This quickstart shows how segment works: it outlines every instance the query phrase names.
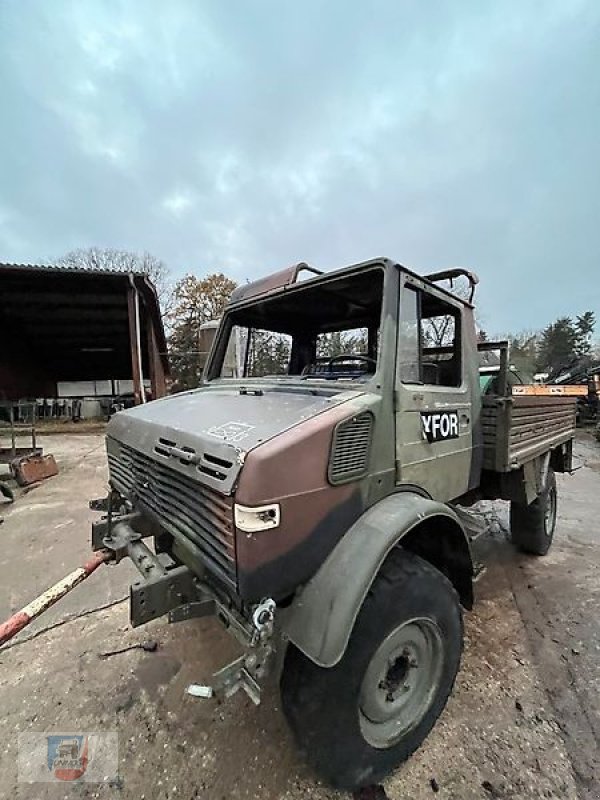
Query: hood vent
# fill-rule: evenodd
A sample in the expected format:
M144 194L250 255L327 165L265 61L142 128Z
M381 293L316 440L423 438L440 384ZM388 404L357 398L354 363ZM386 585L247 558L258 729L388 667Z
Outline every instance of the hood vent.
M374 418L371 412L364 412L337 425L334 431L329 465L328 476L330 483L337 484L348 482L364 476L368 470Z
M207 453L198 453L194 448L187 446L178 446L176 442L160 437L154 448L154 452L164 458L176 458L182 466L194 465L198 471L215 479L221 481L225 480L227 476L227 471L232 468L233 462L218 457Z

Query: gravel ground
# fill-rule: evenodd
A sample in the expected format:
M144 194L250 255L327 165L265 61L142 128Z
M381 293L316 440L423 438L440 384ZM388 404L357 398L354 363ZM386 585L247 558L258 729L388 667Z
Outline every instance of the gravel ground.
M101 569L22 635L15 646L0 651L0 738L3 748L0 764L0 796L28 799L85 797L172 800L251 798L282 800L342 798L316 781L295 750L279 708L277 693L270 689L258 709L241 693L223 704L188 698L184 692L187 683L206 680L236 654L236 646L213 620L194 620L170 626L160 619L141 629L130 629L125 595L132 572L127 565ZM495 504L491 532L483 541L488 570L478 584L476 610L466 615L466 646L461 672L446 711L421 749L382 788L391 800L514 798L552 798L590 800L600 798L600 582L600 445L582 433L576 451L584 466L573 476L559 476L560 509L555 545L546 559L518 556L505 538L506 507ZM6 616L88 557L91 514L87 509L88 498L102 495L106 477L101 435L44 436L46 450L56 455L61 474L17 499L11 509L1 508L6 520L0 527L0 615ZM17 781L17 745L19 732L52 730L117 731L119 736L119 781L108 784L26 784ZM102 660L99 653L149 639L159 642L157 652L135 650Z

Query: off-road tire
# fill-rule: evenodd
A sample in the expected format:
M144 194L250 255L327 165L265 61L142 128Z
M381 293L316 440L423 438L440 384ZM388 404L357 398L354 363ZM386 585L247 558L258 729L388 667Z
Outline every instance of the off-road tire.
M288 649L281 681L282 708L294 735L307 760L323 779L336 788L353 791L379 781L403 762L418 748L432 728L447 702L459 668L463 643L462 614L457 593L444 575L418 556L398 548L388 557L364 601L342 659L332 668L320 668L291 644ZM423 700L424 711L415 718L414 726L389 746L373 746L365 737L364 726L373 724L365 716L361 705L365 682L384 647L398 632L414 624L418 619L439 633L436 679L431 684L431 696Z
M510 521L511 539L517 548L526 553L541 556L546 555L552 543L556 524L557 508L557 498L556 479L553 469L549 468L547 477L546 488L538 496L534 502L529 505L512 501L510 509Z

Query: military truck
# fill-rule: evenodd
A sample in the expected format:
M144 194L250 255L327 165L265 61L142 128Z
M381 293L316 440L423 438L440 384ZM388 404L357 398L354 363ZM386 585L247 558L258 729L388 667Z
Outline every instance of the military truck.
M207 682L205 675L187 691L196 696L230 695L242 688L257 703L269 675L278 681L283 710L301 749L321 777L334 786L352 790L376 782L410 756L431 730L451 693L463 651L463 611L473 605L472 505L481 499L508 499L513 543L528 554L545 555L554 537L557 503L556 472L570 472L575 419L573 397L512 397L507 388L507 343L477 343L472 300L477 277L462 269L422 277L390 259L377 259L325 274L302 264L236 289L221 321L205 369L203 384L196 389L118 413L109 423L106 442L110 474L109 496L93 506L105 512L92 527L93 549L109 548L117 562L128 556L141 574L131 588L131 621L134 627L167 613L171 622L212 615L241 642L241 655ZM478 350L497 349L501 359L492 390L480 391ZM470 282L469 299L461 298L443 286L459 278Z

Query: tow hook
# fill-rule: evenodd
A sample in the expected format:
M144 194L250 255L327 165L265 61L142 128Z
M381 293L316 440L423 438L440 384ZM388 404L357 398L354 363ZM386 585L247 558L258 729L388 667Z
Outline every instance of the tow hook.
M256 634L260 640L271 635L273 631L276 603L270 598L262 601L255 609L252 616L252 619Z
M253 630L250 650L214 674L211 685L192 684L187 687L187 694L197 698L208 699L218 696L229 698L241 689L245 691L255 705L259 705L261 701L261 688L258 681L267 675L270 660L274 649L270 641L273 634L276 604L269 598L262 601L254 610L252 616Z

